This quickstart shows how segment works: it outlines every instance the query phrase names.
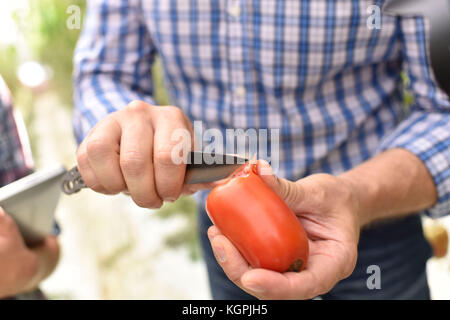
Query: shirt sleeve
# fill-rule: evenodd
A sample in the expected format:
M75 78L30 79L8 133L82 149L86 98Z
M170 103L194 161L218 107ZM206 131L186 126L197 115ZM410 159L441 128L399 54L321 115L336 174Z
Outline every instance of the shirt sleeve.
M26 134L25 130L19 134L18 123L15 121L19 119L14 115L13 104L11 94L2 77L0 75L0 187L1 187L23 177L33 172L33 163L29 149L24 136Z
M414 102L412 106L410 115L400 123L396 130L382 141L380 152L389 148L404 148L418 156L424 163L432 177L437 188L438 200L434 206L424 212L432 218L438 218L450 213L450 103L449 98L438 86L430 66L427 37L428 24L426 20L421 17L399 18L403 58L405 70L409 77L411 89L414 96Z
M139 0L124 1L120 0L93 0L88 2L87 12L82 32L77 44L74 57L74 101L75 105L73 121L74 133L79 144L96 123L110 113L125 107L128 103L134 100L141 100L151 104L155 104L152 96L153 90L151 71L155 50L145 22Z

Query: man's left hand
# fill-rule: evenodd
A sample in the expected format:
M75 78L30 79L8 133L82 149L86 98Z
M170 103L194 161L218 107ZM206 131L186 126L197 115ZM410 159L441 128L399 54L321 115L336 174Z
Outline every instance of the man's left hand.
M260 177L282 198L298 217L307 233L309 239L310 255L305 270L298 273L292 272L280 273L265 269L252 269L237 249L220 231L216 226L209 227L208 234L216 259L225 272L229 279L242 289L260 299L310 299L330 291L337 282L349 276L352 272L356 264L360 224L358 217L358 199L351 183L342 178L324 174L316 174L300 180L293 182L270 175L265 174ZM271 167L265 162L258 161L258 173Z

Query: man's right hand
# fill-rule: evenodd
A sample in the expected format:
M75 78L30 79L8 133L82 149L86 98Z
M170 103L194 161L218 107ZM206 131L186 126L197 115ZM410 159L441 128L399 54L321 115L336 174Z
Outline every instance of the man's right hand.
M95 191L107 194L115 194L121 192L129 193L136 204L142 207L151 208L159 208L164 201L175 201L182 193L186 167L184 163L175 164L171 156L173 147L181 142L178 140L172 140L172 133L178 129L183 129L190 133L191 139L184 142L191 144L186 148L191 149L193 142L193 131L190 121L179 108L170 106L159 107L150 105L141 101L133 101L125 108L109 115L95 126L79 147L77 156L78 168L83 179L87 186Z

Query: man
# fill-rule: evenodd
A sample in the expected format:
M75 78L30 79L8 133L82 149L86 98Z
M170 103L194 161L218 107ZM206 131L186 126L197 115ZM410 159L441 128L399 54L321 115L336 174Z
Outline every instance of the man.
M44 298L43 294L36 289L41 281L51 274L55 268L59 257L59 247L55 236L48 236L42 244L29 249L25 244L13 219L0 207L0 299L13 297L39 299ZM2 78L0 76L0 187L31 173L31 168L27 162L14 118L10 94Z
M200 233L213 296L217 299L246 299L250 298L307 299L321 295L324 299L379 298L430 299L425 266L431 250L423 235L419 212L425 212L432 217L440 217L450 212L450 127L450 103L448 97L437 87L427 58L425 21L418 17L383 17L381 29L368 28L366 12L372 1L296 0L268 0L124 1L90 1L84 30L75 53L75 133L79 142L78 161L80 171L87 185L98 192L111 194L126 191L139 206L157 208L165 201L175 200L183 191L184 166L173 164L170 155L174 143L170 134L181 127L191 131L190 122L200 120L206 128L233 128L280 129L280 165L277 175L263 175L264 180L282 197L298 216L307 232L310 242L310 257L305 272L282 274L260 269L251 269L239 253L217 228L211 227L207 232L220 268L214 259L206 234L210 223L201 204ZM154 106L151 64L156 54L161 57L169 90L174 106ZM401 74L404 70L409 76L416 101L408 113L403 104ZM379 270L381 285L367 285L371 270ZM269 168L266 162L259 162L258 169Z

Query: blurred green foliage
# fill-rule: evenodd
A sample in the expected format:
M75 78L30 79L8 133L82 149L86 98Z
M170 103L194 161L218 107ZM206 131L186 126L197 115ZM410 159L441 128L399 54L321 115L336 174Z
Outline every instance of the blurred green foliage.
M20 63L19 58L16 46L9 45L4 47L0 47L0 73L3 78L7 84L15 100L15 104L21 107L20 110L24 118L25 124L30 124L32 120L33 116L32 109L32 105L33 99L31 90L21 85L17 77L17 69Z
M152 74L154 86L154 93L153 95L155 100L158 105L170 105L170 98L166 90L165 89L164 84L163 69L161 61L159 57L156 57L155 61L152 67Z
M13 96L15 106L21 113L25 123L29 128L34 118L33 107L33 93L29 88L22 86L17 76L17 70L20 63L17 48L13 45L8 45L0 48L0 74L5 81ZM28 128L30 139L31 148L34 149L34 136L30 133L32 133Z
M16 70L19 63L18 55L16 47L12 45L8 45L0 48L0 65L1 75L7 83L9 88L11 92L15 92L20 85L19 81L16 75Z
M15 19L18 26L25 38L34 59L45 65L50 67L52 72L50 82L52 87L58 94L64 105L70 106L72 101L72 88L73 52L81 29L69 29L66 23L70 15L66 8L72 5L78 6L83 14L85 7L85 0L29 0L29 10L26 12L19 12L15 14ZM79 17L82 21L83 16Z
M404 103L405 107L409 109L412 104L413 104L414 100L413 94L409 91L410 85L410 80L406 73L404 71L402 74L402 80L404 89L403 91L403 95Z
M69 29L67 26L67 21L72 14L66 10L71 6L79 6L81 14L81 21L83 21L86 5L86 0L29 0L29 10L26 12L16 12L14 18L19 28L24 36L28 46L32 53L34 59L45 65L50 67L51 73L51 77L50 82L52 87L58 94L64 105L71 106L73 93L72 84L73 60L73 54L81 29ZM169 99L163 85L162 68L159 59L156 59L152 71L155 84L155 98L161 106L169 104ZM14 87L13 90L16 89L18 84L13 71L9 70L8 79ZM11 57L15 54L13 46L6 52L9 57L6 61L12 61Z

